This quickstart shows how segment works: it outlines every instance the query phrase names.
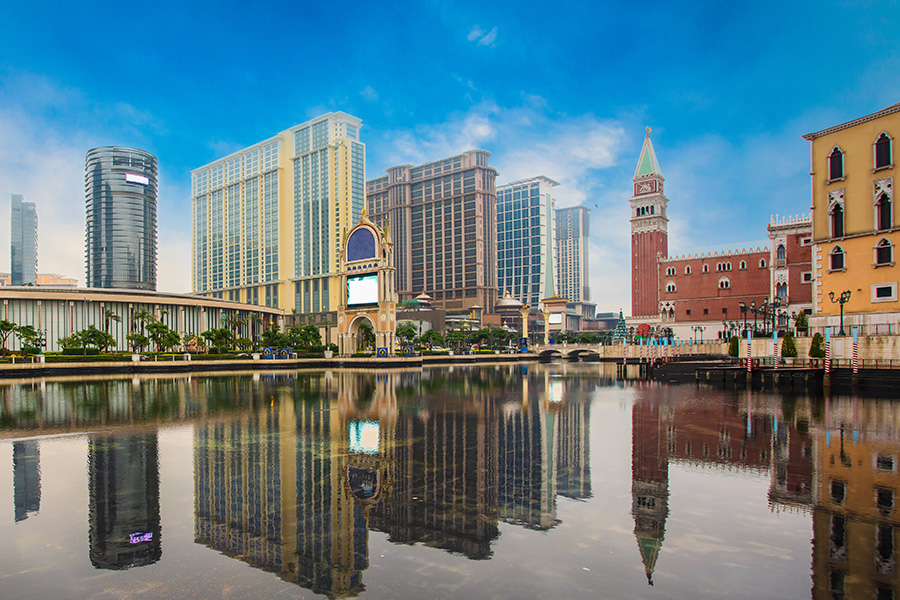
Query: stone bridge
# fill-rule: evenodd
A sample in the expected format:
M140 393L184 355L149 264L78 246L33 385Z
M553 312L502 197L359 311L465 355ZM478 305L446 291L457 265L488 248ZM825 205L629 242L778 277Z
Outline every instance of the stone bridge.
M548 358L552 356L561 356L570 359L583 359L589 356L597 359L600 355L600 344L562 343L564 344L552 344L548 345L540 344L532 346L531 351L538 355L539 357Z

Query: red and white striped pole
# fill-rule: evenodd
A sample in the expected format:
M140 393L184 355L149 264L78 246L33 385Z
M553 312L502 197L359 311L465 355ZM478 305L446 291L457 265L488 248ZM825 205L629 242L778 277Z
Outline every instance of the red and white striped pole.
M747 349L746 353L747 361L747 371L748 373L752 371L752 363L751 348L752 344L751 337L751 333L747 330Z
M853 327L852 330L853 339L852 358L852 371L854 375L858 374L859 369L858 358L858 327Z
M774 369L777 370L779 365L779 348L777 330L773 332L773 347L774 365Z
M831 370L831 340L830 327L826 326L825 333L825 349L826 353L825 360L825 374L830 374Z

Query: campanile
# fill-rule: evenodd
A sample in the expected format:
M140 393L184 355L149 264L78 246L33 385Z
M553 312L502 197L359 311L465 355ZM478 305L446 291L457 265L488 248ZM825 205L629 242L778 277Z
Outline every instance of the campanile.
M632 279L631 308L631 316L657 316L659 312L658 302L659 298L658 256L667 257L667 222L666 209L668 201L663 192L664 182L650 137L650 128L648 127L635 173L633 178L634 194L630 200L632 241L631 247L632 263L631 275Z

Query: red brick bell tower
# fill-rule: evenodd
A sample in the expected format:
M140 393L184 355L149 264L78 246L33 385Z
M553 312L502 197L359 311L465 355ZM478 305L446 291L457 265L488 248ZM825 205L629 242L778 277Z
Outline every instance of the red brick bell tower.
M659 313L659 289L658 256L667 257L667 222L666 209L668 201L663 192L664 182L650 137L650 128L648 127L633 180L634 186L634 196L630 199L632 240L631 245L632 270L631 316L636 317L656 317Z

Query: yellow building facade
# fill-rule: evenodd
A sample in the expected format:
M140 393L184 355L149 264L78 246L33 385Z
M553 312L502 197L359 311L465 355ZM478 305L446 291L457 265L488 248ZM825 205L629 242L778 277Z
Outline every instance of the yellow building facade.
M192 291L212 297L309 314L336 310L341 292L337 283L338 252L343 243L343 234L358 222L365 205L365 146L359 138L362 121L344 112L325 114L192 171Z
M813 315L810 324L813 330L831 326L836 334L840 325L841 299L843 293L844 329L848 335L852 326L859 326L862 334L895 333L900 312L898 293L900 268L897 264L897 246L900 241L900 214L897 210L893 191L895 138L900 132L900 103L880 111L803 137L810 142L813 230L813 268L814 274Z

